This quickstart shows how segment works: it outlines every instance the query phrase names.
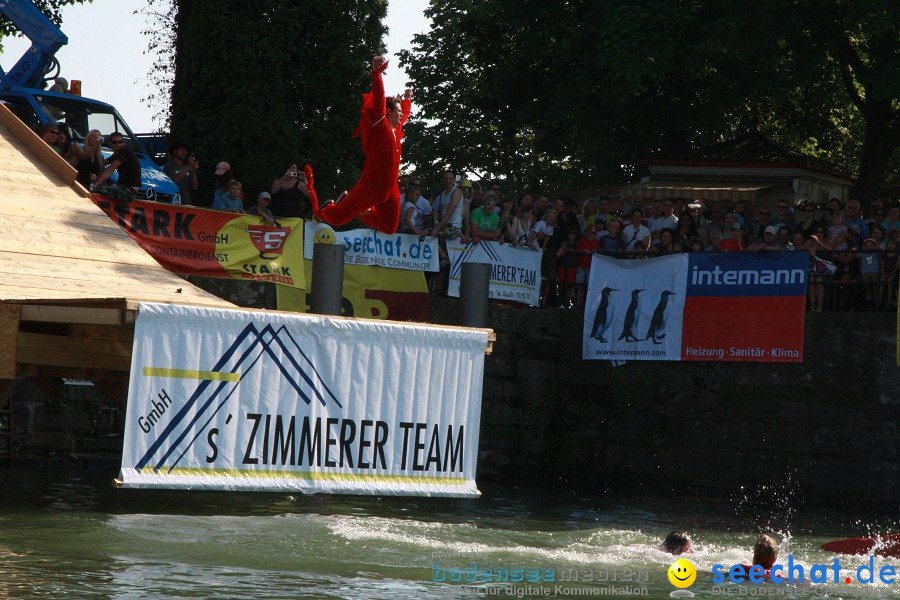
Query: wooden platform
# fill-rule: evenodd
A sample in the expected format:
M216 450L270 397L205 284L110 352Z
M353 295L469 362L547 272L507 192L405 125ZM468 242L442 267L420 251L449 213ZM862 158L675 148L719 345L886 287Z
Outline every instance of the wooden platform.
M240 308L204 291L164 269L90 200L88 191L75 181L75 170L0 103L0 382L22 376L67 378L127 384L130 366L134 319L139 302L144 301L236 309ZM494 333L490 331L487 353L491 352Z
M24 375L99 380L128 378L134 315L139 301L146 301L226 308L238 307L196 287L164 269L90 200L89 193L75 181L75 170L0 103L0 380Z

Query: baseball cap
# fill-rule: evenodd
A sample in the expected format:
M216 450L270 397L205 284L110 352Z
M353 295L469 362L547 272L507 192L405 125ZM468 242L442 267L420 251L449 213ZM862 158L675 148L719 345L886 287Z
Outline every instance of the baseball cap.
M459 187L462 188L471 188L473 187L472 182L466 179L464 179L460 181Z
M258 195L257 199L271 199L271 197L270 193L263 191Z
M775 235L777 234L777 229L773 226L767 226L764 231L764 233Z
M223 161L216 164L215 175L221 175L230 170L230 163Z

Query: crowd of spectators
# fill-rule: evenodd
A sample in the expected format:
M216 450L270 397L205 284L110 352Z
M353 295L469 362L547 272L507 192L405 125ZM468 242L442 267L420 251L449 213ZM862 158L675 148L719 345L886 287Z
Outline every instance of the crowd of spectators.
M486 186L457 177L451 170L443 173L443 187L428 197L420 178L405 176L399 182L404 203L399 230L420 235L437 235L441 243L442 266L446 266L445 240L456 239L463 243L490 240L518 247L543 251L541 306L583 307L592 254L598 252L627 259L686 252L706 253L808 251L810 256L809 311L822 311L826 305L832 310L874 310L896 307L900 236L900 203L875 200L866 218L857 199L844 203L835 197L823 204L780 199L771 206L757 206L753 200L712 202L687 198L643 199L624 211L612 211L609 197L591 198L579 203L570 198L552 199L545 193L504 193L497 181ZM447 274L433 277L432 290L441 293ZM865 292L862 302L854 302L850 292L856 288Z
M438 238L442 272L430 277L431 292L442 294L446 288L449 262L446 240L458 240L463 243L489 241L543 252L541 305L583 308L592 254L601 253L630 259L684 252L741 252L808 251L810 256L809 311L854 309L874 310L896 307L900 236L900 202L878 198L869 205L867 217L857 199L843 203L835 197L822 204L784 199L757 207L753 200L712 202L686 198L642 199L622 211L612 210L609 197L590 198L578 204L572 197L552 200L547 193L504 193L500 182L472 182L447 169L443 174L441 187L429 194L421 178L402 174L399 181L402 202L398 231ZM254 205L248 206L244 189L227 162L216 163L213 209L258 215L271 226L279 226L277 218L312 218L311 201L301 161L287 160L268 190L260 190ZM78 181L90 188L103 183L114 171L118 171L118 185L133 190L140 189L140 165L117 131L108 136L114 154L105 160L100 150L104 140L100 131L91 130L82 144L75 143L64 125L43 125L37 133L78 171ZM164 170L179 187L183 204L194 203L199 165L184 144L172 144ZM865 301L851 302L851 289L864 290Z

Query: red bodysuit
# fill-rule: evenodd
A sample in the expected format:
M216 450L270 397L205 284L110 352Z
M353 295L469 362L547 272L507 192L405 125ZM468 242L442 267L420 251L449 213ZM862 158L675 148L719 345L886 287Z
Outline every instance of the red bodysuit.
M316 211L316 219L335 226L345 224L357 217L369 227L391 235L398 227L401 204L398 182L401 154L402 127L410 115L411 100L404 98L401 102L402 115L397 129L391 126L386 113L385 97L382 75L387 66L386 61L381 67L372 71L372 88L370 93L364 94L359 126L354 134L360 136L362 148L366 158L361 177L357 183L338 204L328 204Z

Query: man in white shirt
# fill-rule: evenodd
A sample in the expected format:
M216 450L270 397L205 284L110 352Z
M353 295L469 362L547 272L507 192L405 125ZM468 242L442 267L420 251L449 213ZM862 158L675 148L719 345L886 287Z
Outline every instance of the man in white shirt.
M626 252L648 252L651 242L651 233L649 229L642 224L643 216L643 211L636 207L631 213L631 223L624 228L623 235L626 244L625 249Z
M674 200L667 199L662 202L662 214L658 217L651 217L648 221L649 228L653 237L658 239L659 232L666 228L676 232L678 227L678 218L673 214L674 208Z

